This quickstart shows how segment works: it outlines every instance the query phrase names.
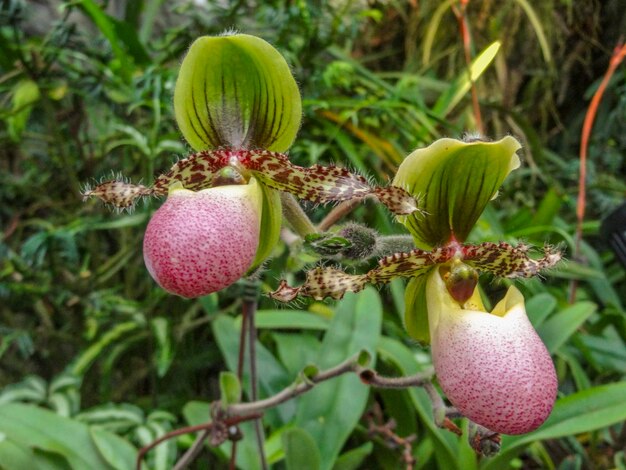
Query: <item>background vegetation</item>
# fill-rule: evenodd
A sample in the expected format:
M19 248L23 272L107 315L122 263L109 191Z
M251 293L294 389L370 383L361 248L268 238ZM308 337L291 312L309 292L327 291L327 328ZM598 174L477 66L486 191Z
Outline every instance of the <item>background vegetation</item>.
M218 398L218 372L236 367L241 291L239 284L194 302L164 294L146 273L141 254L142 231L160 201L147 201L131 213L114 214L94 201L81 202L80 187L115 172L146 181L188 152L173 121L172 92L179 62L194 38L232 28L270 40L286 57L301 88L306 116L291 157L296 163L333 162L354 168L381 182L388 180L405 154L442 136L458 136L477 129L454 1L277 0L267 1L6 1L0 2L0 459L1 468L132 468L135 451L171 429L208 420L208 402ZM524 141L524 167L511 176L474 231L475 239L562 243L570 261L545 279L520 282L532 320L553 355L560 379L560 398L552 419L534 434L504 439L499 457L478 460L464 439L435 428L424 391L373 391L345 376L265 416L266 454L276 468L300 468L284 454L289 439L280 438L294 424L312 435L323 468L400 468L408 460L380 426L394 419L396 437L416 436L409 448L416 460L415 468L625 468L626 425L626 272L599 234L600 220L625 200L626 67L619 68L610 82L598 112L589 149L586 217L581 255L573 257L580 137L584 115L626 24L626 8L621 0L486 0L466 6L473 58L495 41L502 43L492 63L480 65L476 84L485 134L495 138L511 133ZM395 281L390 287L335 302L314 302L281 309L263 295L260 302L258 354L261 394L268 395L289 384L307 362L329 367L365 345L377 352L377 369L388 374L411 374L429 365L429 351L408 340L402 326L403 284ZM298 247L280 244L263 277L263 291L275 288L280 277L301 281L304 266L318 260ZM149 468L169 469L194 438L183 436L153 450L146 461ZM403 233L386 211L366 203L350 215L384 233ZM246 470L260 467L251 431L245 426L237 464ZM194 468L227 468L229 449L206 449ZM484 283L483 288L496 299L507 283ZM330 209L307 207L316 222ZM328 418L323 429L314 423L321 412ZM570 300L572 280L578 285Z

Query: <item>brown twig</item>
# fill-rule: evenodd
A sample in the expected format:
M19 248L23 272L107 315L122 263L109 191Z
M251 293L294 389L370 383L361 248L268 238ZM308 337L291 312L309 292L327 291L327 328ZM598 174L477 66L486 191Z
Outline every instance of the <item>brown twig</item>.
M402 459L406 466L406 470L413 470L416 460L413 454L412 444L418 438L414 433L406 437L400 437L395 433L396 421L392 419L385 423L383 421L382 412L379 405L375 403L375 407L367 414L368 424L368 432L370 436L380 435L389 446L394 449L399 447L403 447Z
M442 399L430 381L434 371L428 370L408 377L388 377L382 376L372 369L365 367L364 353L362 352L329 369L321 371L304 371L294 383L271 397L265 399L244 403L231 404L223 410L218 402L213 403L213 409L220 409L220 414L228 418L223 419L219 416L214 417L213 422L195 426L185 427L167 434L140 450L137 462L137 469L140 470L141 461L147 452L165 440L184 434L201 431L208 434L204 437L200 436L176 466L176 470L182 469L192 461L207 436L211 437L212 432L218 436L208 440L211 444L216 445L229 438L228 430L242 422L260 419L264 411L305 393L320 383L350 372L357 374L363 383L375 388L402 389L413 387L424 387L431 400L436 424L441 427L461 435L460 429L450 421L450 418L461 416L455 408L446 406Z
M342 218L348 214L353 210L361 203L361 199L352 199L341 203L332 209L324 219L318 224L317 229L320 232L324 232L328 230Z
M163 442L175 437L186 434L202 431L208 431L210 435L210 432L215 429L216 422L210 422L199 425L191 426L178 429L165 434L146 446L140 449L137 456L136 467L137 470L141 470L141 466L144 456L151 450ZM227 428L227 429L242 422L258 419L261 415L258 413L251 413L247 415L234 416L227 418L219 423Z

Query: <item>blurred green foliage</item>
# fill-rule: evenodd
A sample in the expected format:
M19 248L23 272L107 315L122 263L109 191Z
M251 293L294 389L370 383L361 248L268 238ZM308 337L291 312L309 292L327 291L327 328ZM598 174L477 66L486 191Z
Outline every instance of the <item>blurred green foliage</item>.
M219 398L219 372L236 369L241 300L239 285L193 302L164 294L147 275L141 255L142 232L158 201L141 203L133 213L114 214L94 202L82 203L80 188L113 172L147 182L188 151L174 123L172 91L181 57L194 38L232 28L262 37L276 46L292 66L304 100L304 124L289 156L297 163L334 162L352 167L378 181L388 181L405 155L443 135L456 136L475 128L462 45L451 2L331 0L255 1L8 1L0 2L0 468L129 468L137 449L174 428L208 420L208 402ZM413 448L418 468L625 468L626 274L598 234L599 220L626 197L624 118L626 110L626 70L622 67L615 75L600 108L590 147L588 209L582 259L570 259L546 278L520 282L530 316L554 357L560 380L560 398L549 421L533 434L504 438L500 456L479 461L465 440L435 427L424 390L372 391L346 376L265 415L266 455L275 468L302 468L300 453L313 455L307 468L399 468L402 454L378 435L369 435L363 413L379 406L385 420L394 419L398 436L417 435ZM479 78L476 83L488 136L499 137L512 132L524 142L524 166L507 180L499 198L490 205L471 236L476 240L563 244L571 255L577 188L579 134L588 101L603 74L618 36L626 30L626 15L620 1L548 0L470 1L468 15ZM289 385L306 364L333 365L364 347L377 357L377 369L386 374L412 374L430 365L427 351L407 340L402 326L403 282L397 281L378 292L372 289L338 303L311 303L281 310L265 296L261 298L257 349L262 397ZM280 276L297 282L314 259L280 243L266 267L263 289L275 288ZM384 210L368 203L356 209L350 217L388 234L403 232ZM166 470L193 441L185 435L151 451L147 467ZM259 468L252 428L246 425L237 456L241 469ZM195 468L227 467L228 445L205 451ZM503 282L482 284L492 300L503 291ZM579 283L575 303L568 302L571 279ZM308 207L317 222L330 208ZM334 421L320 430L315 418L319 413ZM500 49L482 63L485 54L496 40Z

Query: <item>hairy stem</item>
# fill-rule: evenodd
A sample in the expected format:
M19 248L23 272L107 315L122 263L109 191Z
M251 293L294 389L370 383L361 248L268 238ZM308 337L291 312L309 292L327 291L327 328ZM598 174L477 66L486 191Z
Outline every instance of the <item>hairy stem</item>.
M301 237L314 233L317 233L317 230L296 199L292 194L284 192L280 193L283 211L283 215L295 232Z

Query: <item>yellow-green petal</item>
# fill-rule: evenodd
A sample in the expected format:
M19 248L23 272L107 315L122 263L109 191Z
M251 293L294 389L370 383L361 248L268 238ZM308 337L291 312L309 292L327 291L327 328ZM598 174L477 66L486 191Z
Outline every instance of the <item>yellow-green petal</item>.
M398 218L412 234L418 247L425 249L446 244L454 239L460 242L464 241L489 201L496 196L499 188L508 174L520 165L516 152L522 147L515 138L508 136L498 141L492 142L477 141L469 142L447 138L439 139L428 147L414 151L403 161L392 184L402 187L419 200L420 209L426 214L414 214Z
M174 94L174 104L177 123L185 138L196 151L225 147L235 149L262 149L284 152L290 147L300 126L302 110L298 87L285 60L275 48L262 39L250 35L237 34L215 37L201 37L192 44L181 66Z

